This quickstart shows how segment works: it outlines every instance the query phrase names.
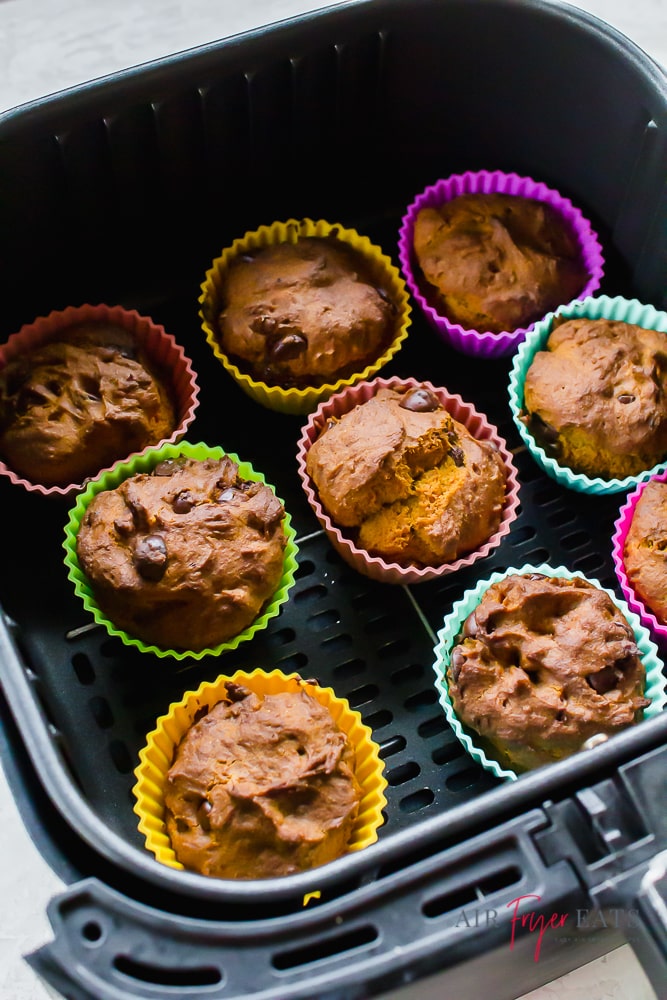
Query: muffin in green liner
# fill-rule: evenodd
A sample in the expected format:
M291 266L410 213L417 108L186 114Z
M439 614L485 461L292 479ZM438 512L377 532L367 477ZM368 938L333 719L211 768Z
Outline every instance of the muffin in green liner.
M555 318L571 319L582 318L594 320L600 319L622 322L667 334L667 312L662 312L649 305L619 297L599 296L574 301L549 314L530 331L516 353L510 374L509 389L510 407L515 424L532 457L547 475L566 488L595 495L618 493L634 487L654 474L667 468L667 461L662 461L636 474L618 478L604 478L575 471L553 457L538 443L525 422L524 387L527 374L537 353L544 350L554 326Z
M438 634L434 665L436 690L448 721L455 734L472 758L498 778L512 781L517 780L518 774L476 731L461 722L454 710L450 696L447 675L451 654L466 620L477 607L490 586L511 576L538 574L548 577L561 577L571 580L579 579L591 584L607 595L622 614L632 629L646 677L643 694L650 704L643 709L643 718L647 719L659 715L667 704L667 696L661 662L648 631L641 623L639 617L630 610L627 604L596 581L562 567L552 567L544 564L536 567L526 565L520 568L511 568L503 573L495 573L464 594L453 606Z
M274 506L283 504L275 495L275 491L251 465L219 447L210 447L202 443L194 444L183 441L178 444L172 444L149 450L127 462L117 463L112 469L90 482L71 510L65 531L65 564L76 593L97 623L104 626L111 635L119 636L124 643L160 657L171 657L181 660L187 658L200 659L207 655L217 655L237 647L241 642L249 640L279 613L281 605L287 600L297 566L297 548L289 514L283 509L281 527L284 538L279 539L283 548L269 553L273 563L272 580L280 573L280 560L282 555L282 572L276 587L268 597L261 594L264 599L259 611L251 622L219 642L193 642L194 649L173 641L160 642L152 637L140 637L120 627L113 620L113 612L106 613L101 606L109 607L109 598L103 599L98 585L97 597L91 581L84 571L79 555L79 533L90 504L99 494L116 489L133 477L151 473L164 462L166 468L156 479L170 474L170 463L181 459L201 462L203 470L208 462L223 462L227 477L237 476L238 484L227 490L221 488L217 502L230 501L237 502L261 494ZM154 532L134 539L131 563L127 552L121 552L118 574L119 580L132 576L134 566L142 577L141 586L145 581L148 600L153 600L150 591L153 582L157 586L167 570L154 572L154 567L139 562L146 557L150 560L155 557L154 544L157 538L157 555L168 565L172 554L167 555L163 538L157 537L161 527L148 525L143 532ZM182 491L171 501L174 512L187 514L198 506L191 496L184 496ZM113 534L134 531L131 523L127 527L123 522L124 517L131 522L135 514L133 508L113 523ZM190 589L189 569L186 564L179 580L185 579L187 600L192 601ZM169 622L179 614L176 592L168 616ZM232 606L231 615L237 613L233 605L241 600L235 591L229 594L229 602ZM130 594L128 600L132 601L132 589L119 586L118 591L121 595ZM218 613L217 606L213 604L209 618L215 618ZM249 495L245 498L232 494L245 491ZM204 618L201 634L205 636L207 623ZM221 522L219 526L222 534L229 528ZM251 558L262 559L260 544L257 556ZM200 598L195 588L195 601L199 603ZM139 511L138 516L145 519L145 512ZM249 565L249 576L253 575L253 567ZM263 489L252 486L253 482L261 485ZM154 477L143 476L144 482ZM147 554L143 551L149 541ZM189 614L185 606L184 617ZM245 578L243 586L249 586ZM176 469L183 468L176 463ZM205 577L208 571L199 575Z

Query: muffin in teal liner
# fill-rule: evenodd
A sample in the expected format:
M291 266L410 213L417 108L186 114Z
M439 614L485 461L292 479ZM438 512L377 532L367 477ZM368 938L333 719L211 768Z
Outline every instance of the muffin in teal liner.
M127 644L160 657L193 658L220 654L253 637L277 615L294 582L297 550L291 520L276 492L251 465L219 447L183 442L147 451L90 482L70 513L65 534L65 563L76 592L96 621Z
M608 738L639 721L659 715L667 703L662 665L648 631L624 601L595 581L561 567L525 566L489 576L455 603L438 634L434 666L438 694L450 726L471 757L498 778L515 781L520 772L578 753L590 739Z
M509 400L514 422L531 455L544 472L567 489L593 494L610 494L627 490L667 467L667 370L662 361L667 349L667 314L636 300L603 296L572 302L544 318L519 347L510 373Z

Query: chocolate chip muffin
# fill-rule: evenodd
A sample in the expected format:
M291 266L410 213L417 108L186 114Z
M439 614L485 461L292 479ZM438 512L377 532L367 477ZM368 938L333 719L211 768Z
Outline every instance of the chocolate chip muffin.
M645 672L630 625L605 592L582 578L551 577L534 573L510 575L488 588L474 612L469 615L451 652L447 676L451 704L461 722L478 733L483 743L490 745L492 755L516 770L525 770L564 758L581 749L586 740L599 734L610 736L639 721L649 701L644 697Z
M538 200L499 193L473 193L459 196L438 206L421 208L415 221L413 242L415 258L424 280L424 294L432 299L432 306L442 315L465 328L498 333L528 326L558 306L578 296L588 280L577 238L554 208Z
M116 626L144 642L163 648L197 651L212 648L238 635L254 621L278 588L282 575L286 542L283 505L265 483L241 479L238 467L230 458L198 460L182 457L159 463L151 473L133 475L114 489L97 493L86 509L77 537L76 554L101 610Z
M258 381L287 388L322 385L361 370L380 355L396 335L398 310L386 290L375 283L361 253L351 246L332 237L302 237L296 242L270 245L240 257L231 264L221 291L222 309L217 322L222 349L248 374Z
M306 691L255 694L240 686L227 684L227 698L209 709L186 733L178 747L165 784L165 822L175 855L185 868L210 876L239 879L264 878L291 874L323 864L345 853L362 795L354 773L354 752L344 733L338 729L328 710Z
M667 457L667 334L625 322L600 319L577 318L555 323L544 350L537 352L526 373L524 389L525 422L538 443L560 463L579 473L604 478L625 478L651 468Z
M646 484L636 504L625 542L623 557L628 580L639 598L654 614L661 623L667 624L667 482L652 480Z
M305 466L316 488L322 505L336 525L352 530L359 546L387 560L429 566L449 562L478 547L498 529L506 496L506 471L502 460L493 443L475 439L464 425L455 420L432 391L424 387L406 391L381 387L377 394L331 423L309 449Z
M56 338L11 360L0 373L0 455L13 470L31 481L47 486L62 486L83 481L116 461L169 437L177 424L167 379L150 361L129 330L119 325L103 322L87 322L64 329Z

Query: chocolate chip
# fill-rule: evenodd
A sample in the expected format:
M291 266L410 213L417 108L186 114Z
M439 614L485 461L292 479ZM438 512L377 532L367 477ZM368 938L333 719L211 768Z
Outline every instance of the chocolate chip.
M162 536L158 534L151 534L138 539L134 552L134 562L137 570L144 580L157 583L163 576L167 567L168 556L165 542Z
M633 394L627 393L622 393L617 397L619 402L623 404L628 404L633 402L636 398Z
M207 799L203 799L200 804L197 810L197 818L200 828L206 832L210 832L211 826L209 818L210 814L212 811L212 804Z
M452 651L450 659L450 672L453 680L456 684L460 675L461 669L465 660L465 655L462 649L457 645Z
M176 460L168 459L157 464L153 470L153 475L166 477L174 474L179 468L179 464Z
M394 314L398 311L396 304L390 296L387 290L380 286L375 286L378 294L389 306L391 310Z
M399 404L401 407L414 412L433 412L442 408L438 398L431 392L424 388L414 390L406 395Z
M469 615L464 624L463 632L463 636L473 638L479 633L479 626L474 612Z
M607 665L598 672L587 677L587 681L590 687L598 693L603 694L609 692L617 686L618 680L617 670L611 665Z
M529 580L539 580L546 579L546 576L544 574L536 573L528 573L525 578Z
M186 489L179 492L175 497L172 503L172 507L175 513L182 514L190 513L189 512L195 504L195 502L190 491Z
M235 490L231 488L227 488L222 492L218 498L218 502L224 502L229 501L233 499L235 495Z
M283 336L272 345L269 350L269 355L272 360L281 362L291 360L297 357L307 349L307 340L303 335L296 333L288 333Z
M465 456L463 450L459 447L452 447L450 451L450 455L456 467L463 467L465 463Z
M231 682L226 684L226 696L228 701L233 702L239 702L250 696L250 691L241 685L240 685Z
M204 704L197 709L193 717L193 723L197 723L209 713L209 704Z

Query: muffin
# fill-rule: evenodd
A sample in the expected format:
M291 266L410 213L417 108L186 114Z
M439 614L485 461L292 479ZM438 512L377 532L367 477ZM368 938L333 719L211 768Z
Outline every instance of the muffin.
M398 244L400 264L409 289L429 323L448 345L467 355L494 359L513 353L537 320L564 301L593 294L600 285L604 262L599 242L587 219L568 199L539 181L512 173L484 170L451 175L425 188L411 203L402 218Z
M212 350L243 390L259 403L281 412L306 413L343 385L358 382L379 369L397 352L408 332L410 308L404 282L388 256L357 232L320 220L301 219L275 223L244 235L221 253L207 273L200 299L203 327Z
M113 625L134 639L162 650L212 651L245 631L267 607L282 583L288 543L288 528L283 504L263 481L241 475L238 463L218 450L214 457L196 457L203 446L183 446L146 454L139 473L122 466L115 474L115 484L93 484L81 499L68 525L70 545L75 543L77 564L70 563L84 598L89 587L97 607ZM83 572L85 582L75 575Z
M575 472L594 477L621 479L641 473L667 458L667 334L623 321L581 316L572 318L556 317L543 350L536 352L525 374L523 416L530 432L547 454Z
M650 703L646 693L646 674L633 629L607 592L583 578L530 572L511 573L491 583L464 621L449 654L446 675L449 699L459 721L474 731L493 756L507 766L522 771L565 758L579 750L591 736L610 736L640 721L644 710Z
M12 357L0 372L0 456L18 474L48 487L79 483L120 459L170 437L178 422L168 380L138 342L132 331L115 322L89 320L65 327L51 340Z
M660 624L667 625L667 481L650 480L644 486L636 503L623 548L623 559L628 582L642 602L653 612Z
M327 688L293 675L257 669L203 683L196 691L188 692L161 717L148 737L136 769L135 808L148 848L163 864L222 878L247 879L286 875L306 870L372 844L383 821L386 782L377 744L357 711Z
M425 206L417 214L414 225L414 254L427 291L437 310L462 327L497 333L526 327L560 304L577 297L584 287L588 278L576 237L555 209L542 201L501 193L473 193L459 196L438 206Z
M305 470L312 480L322 506L334 523L350 531L360 548L389 562L435 566L453 561L484 543L499 527L507 495L507 476L504 462L494 442L475 438L463 423L454 418L431 386L381 386L375 394L325 425L306 455Z

